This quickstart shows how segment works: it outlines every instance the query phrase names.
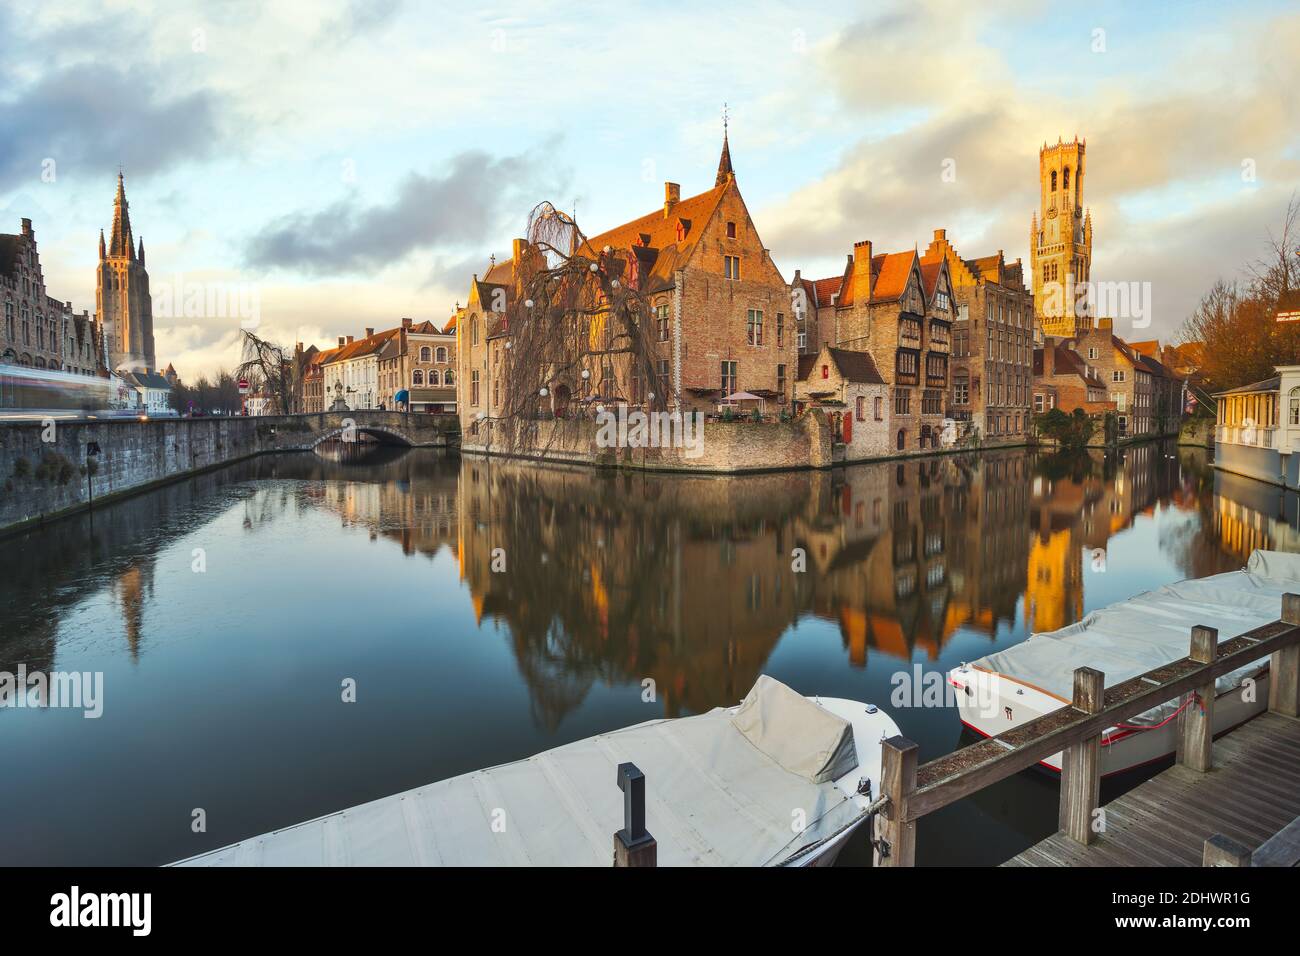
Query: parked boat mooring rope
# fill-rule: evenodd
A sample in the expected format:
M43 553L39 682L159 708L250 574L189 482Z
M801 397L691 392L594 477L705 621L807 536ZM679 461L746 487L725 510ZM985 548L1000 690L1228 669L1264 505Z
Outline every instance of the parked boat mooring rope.
M875 847L876 841L874 832L875 817L882 808L889 802L887 796L881 796L874 801L860 814L852 819L836 830L819 840L801 847L778 865L785 866L793 865L797 861L821 848L847 831L856 827L866 818L872 844Z

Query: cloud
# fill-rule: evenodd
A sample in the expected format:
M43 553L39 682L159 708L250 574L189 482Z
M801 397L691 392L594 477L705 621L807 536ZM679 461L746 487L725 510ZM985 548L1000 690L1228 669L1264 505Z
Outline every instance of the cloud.
M362 207L354 195L314 211L294 212L270 222L251 238L246 258L248 266L266 269L294 269L307 274L322 275L383 269L415 251L480 244L499 235L508 214L521 219L525 202L530 206L561 186L555 173L543 174L544 166L537 155L527 154L497 158L482 150L469 150L453 156L444 172L408 173L391 201Z
M162 79L147 68L116 69L88 62L54 70L25 85L9 86L10 95L0 98L0 141L6 145L0 152L0 189L15 188L23 182L39 183L45 159L53 159L57 170L124 165L137 175L157 172L183 160L210 156L218 143L218 110L214 93L203 91L173 96L164 95Z
M998 250L1029 262L1030 218L1039 206L1037 152L1042 142L1080 134L1089 142L1085 200L1094 220L1093 279L1153 283L1157 322L1143 337L1170 337L1214 278L1237 274L1286 205L1286 194L1300 176L1296 126L1300 64L1291 52L1300 44L1300 16L1286 13L1225 19L1211 30L1204 20L1163 29L1159 46L1092 56L1078 24L1035 24L964 4L930 1L849 24L827 51L822 63L842 115L868 117L868 133L845 147L832 169L761 212L760 224L777 260L810 274L834 275L855 240L872 239L880 251L925 247L934 228L944 227L962 254L972 258ZM1054 53L1042 63L1008 62L1038 28ZM1111 30L1113 47L1136 46L1135 33ZM939 172L946 159L954 162L955 180L942 181ZM1258 175L1258 184L1242 184L1245 161ZM1208 58L1232 64L1231 69L1205 70ZM1006 35L1018 38L1015 46L996 45Z

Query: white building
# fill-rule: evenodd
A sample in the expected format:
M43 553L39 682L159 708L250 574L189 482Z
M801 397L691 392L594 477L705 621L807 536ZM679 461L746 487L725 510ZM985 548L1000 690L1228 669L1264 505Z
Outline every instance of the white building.
M379 407L381 399L379 368L380 354L391 339L399 333L398 329L387 330L376 334L372 328L367 328L365 338L354 341L351 336L339 339L339 351L323 365L324 407L328 410L340 401L350 410L374 409Z
M137 398L133 405L149 415L169 414L171 410L169 398L171 386L167 379L158 372L149 371L121 372L121 377L125 384L136 392Z

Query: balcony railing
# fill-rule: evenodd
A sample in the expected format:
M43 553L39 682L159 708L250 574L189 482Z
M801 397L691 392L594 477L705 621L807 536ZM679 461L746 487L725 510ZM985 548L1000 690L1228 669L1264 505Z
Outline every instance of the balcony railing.
M1232 444L1272 449L1276 449L1276 434L1278 430L1276 426L1259 426L1223 425L1218 427L1217 442L1225 444Z

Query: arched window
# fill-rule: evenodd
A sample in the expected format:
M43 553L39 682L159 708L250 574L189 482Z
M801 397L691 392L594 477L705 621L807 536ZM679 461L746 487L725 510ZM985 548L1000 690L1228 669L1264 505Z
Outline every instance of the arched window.
M444 385L449 386L454 385L454 375L453 370L447 369L444 374Z
M1050 176L1051 191L1054 192L1057 190L1057 181L1058 177L1057 172L1053 170Z
M472 315L470 325L470 339L471 345L478 345L478 321L476 315Z
M1291 426L1300 426L1300 387L1292 388L1289 394L1289 402L1288 421Z
M1063 190L1069 190L1070 186L1070 168L1066 167L1063 172Z
M429 346L421 346L419 356L420 354L419 362L426 364L430 362L431 350Z
M439 386L439 374L437 370L429 370L429 380L428 384L431 386Z
M447 349L444 347L438 347L436 350L436 363L446 363L447 359Z
M897 434L896 444L898 450L904 450L906 447L906 429L900 429Z
M412 383L416 386L422 386L424 383L424 374L422 370L418 369L413 371L413 376Z

